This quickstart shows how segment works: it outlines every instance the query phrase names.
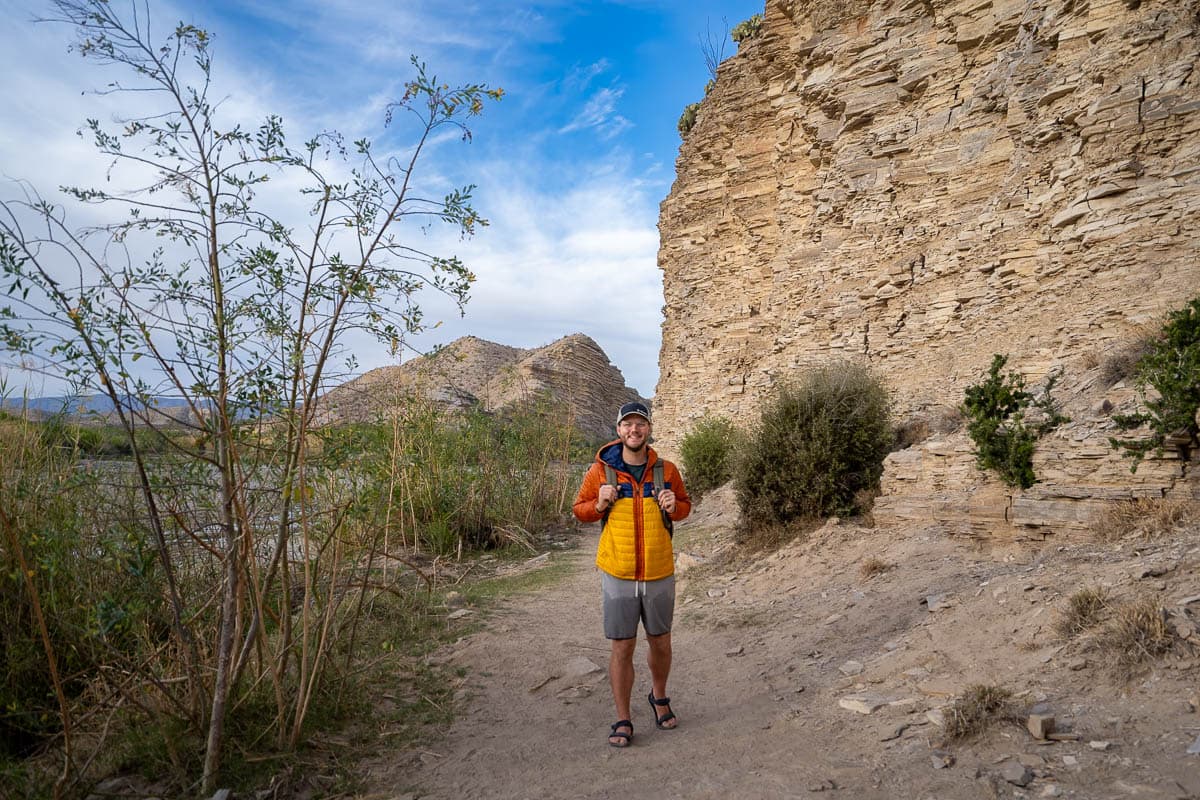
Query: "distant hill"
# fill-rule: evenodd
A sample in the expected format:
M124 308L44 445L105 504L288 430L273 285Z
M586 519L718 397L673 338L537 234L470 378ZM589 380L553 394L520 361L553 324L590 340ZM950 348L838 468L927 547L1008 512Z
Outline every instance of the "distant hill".
M93 417L105 421L109 421L109 416L116 410L110 396L99 394L75 396L57 396L30 398L8 398L0 401L0 409L12 413L27 413L32 419L39 419L61 414L79 418ZM178 411L186 411L187 405L183 399L176 397L152 397L148 406L170 417L179 417Z
M506 410L544 394L571 407L576 427L591 437L602 438L614 436L614 411L624 402L646 399L626 385L622 374L595 341L583 334L572 334L545 346L528 350L506 346L471 336L460 338L433 354L398 365L375 369L326 393L319 399L315 420L316 425L375 419L414 397L454 407L477 405L489 412Z

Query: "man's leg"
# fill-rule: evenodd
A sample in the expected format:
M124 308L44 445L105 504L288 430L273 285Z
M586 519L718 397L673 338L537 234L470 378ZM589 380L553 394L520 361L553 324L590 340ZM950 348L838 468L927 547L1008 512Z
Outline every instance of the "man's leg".
M652 681L653 695L656 700L667 697L667 686L671 665L672 657L671 634L668 632L657 636L647 636L649 646L648 650L647 659ZM665 716L672 710L666 705L655 706L655 714L658 719ZM663 728L674 728L677 724L677 720L673 718L662 723Z
M631 720L631 696L634 679L633 657L637 641L636 637L627 639L612 639L609 670L610 683L618 720ZM623 742L622 738L610 736L609 742L620 746ZM632 734L632 730L623 727L617 730Z

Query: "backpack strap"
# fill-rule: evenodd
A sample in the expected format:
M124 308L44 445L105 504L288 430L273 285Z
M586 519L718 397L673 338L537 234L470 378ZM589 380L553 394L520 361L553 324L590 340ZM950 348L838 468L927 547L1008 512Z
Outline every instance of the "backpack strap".
M657 493L662 489L670 488L664 477L665 469L663 460L659 459L654 464L652 473L653 489L656 503L657 501ZM673 522L667 512L660 508L663 523L670 537L673 538Z
M610 464L604 463L605 479L604 483L610 485L617 486L618 482L615 469ZM611 504L604 512L601 519L601 531L603 529L611 512L612 506Z
M652 493L657 504L657 492L662 488L671 488L665 480L665 470L663 460L657 460L652 469ZM616 471L611 465L604 463L605 479L604 483L619 486ZM670 537L673 538L673 522L668 513L660 508L663 523ZM612 506L610 505L603 514L601 520L601 530L606 525Z

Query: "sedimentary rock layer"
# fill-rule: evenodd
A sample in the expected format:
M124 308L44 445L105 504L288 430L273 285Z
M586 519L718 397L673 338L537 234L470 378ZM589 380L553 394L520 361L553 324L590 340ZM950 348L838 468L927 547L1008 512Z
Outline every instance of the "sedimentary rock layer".
M316 425L381 418L413 401L431 402L447 407L477 406L494 413L544 398L551 401L572 415L576 427L598 439L613 435L613 415L622 403L641 398L636 391L626 386L622 375L595 341L583 334L572 334L540 348L524 350L469 336L460 338L430 356L414 359L401 365L375 369L327 393L319 401Z
M679 153L676 183L660 210L665 307L655 428L669 452L696 417L712 409L750 418L769 389L811 364L844 358L868 363L886 378L901 419L958 405L965 386L979 380L996 352L1035 384L1054 367L1064 370L1061 390L1071 408L1082 412L1114 389L1097 383L1097 365L1200 291L1200 75L1200 2L1175 0L846 0L769 0L761 33L722 66ZM1107 449L1108 418L1099 415L1049 444L1050 486L1095 485L1099 497L1119 470ZM884 490L919 516L936 503L937 485L973 464L961 433L940 440L958 456L917 450L890 464ZM1002 504L1011 516L1033 500L1008 492ZM950 504L961 515L968 495L959 492ZM1171 491L1169 475L1147 492ZM922 479L903 471L917 460ZM1167 464L1164 473L1179 475L1185 466Z

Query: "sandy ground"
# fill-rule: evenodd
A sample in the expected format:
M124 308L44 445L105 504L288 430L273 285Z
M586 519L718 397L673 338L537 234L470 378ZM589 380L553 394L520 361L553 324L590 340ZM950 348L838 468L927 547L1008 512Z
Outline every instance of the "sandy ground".
M570 575L545 591L515 598L490 615L484 628L433 657L467 669L467 695L448 735L407 753L380 753L362 768L369 798L792 798L818 795L847 798L988 798L993 797L1200 798L1200 730L1200 639L1193 635L1131 682L1116 681L1088 635L1065 642L1053 630L1070 594L1085 586L1107 586L1116 600L1152 595L1173 613L1174 622L1200 619L1200 528L1195 525L1168 540L1109 544L1081 539L985 546L938 529L886 530L831 523L806 540L759 559L730 560L731 500L718 494L706 499L675 536L680 567L670 697L681 724L674 732L654 729L643 643L639 644L634 701L635 737L631 748L609 748L605 735L615 718L606 677L608 649L599 627L599 577L591 563L598 531L582 528L580 548L554 557L570 560ZM1076 740L1039 742L1019 723L997 724L974 741L944 746L937 712L974 683L1011 689L1021 712L1046 711ZM864 579L860 565L870 558L889 564L888 570Z

